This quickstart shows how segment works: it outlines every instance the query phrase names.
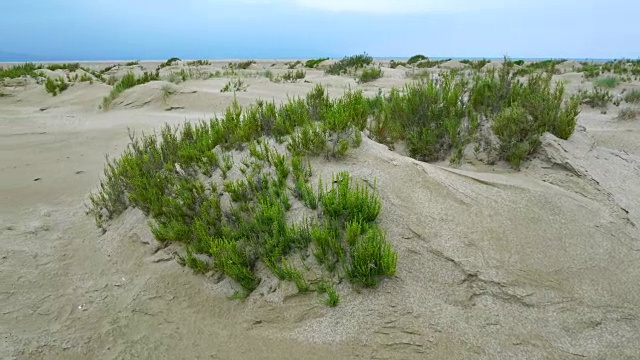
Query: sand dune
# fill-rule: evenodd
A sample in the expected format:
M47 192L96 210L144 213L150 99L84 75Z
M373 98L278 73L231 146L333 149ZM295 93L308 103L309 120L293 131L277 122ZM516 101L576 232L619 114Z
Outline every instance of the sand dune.
M117 156L128 143L127 129L149 132L165 123L178 124L223 113L235 94L219 92L229 78L191 79L176 84L157 80L128 89L114 100L109 112L98 108L111 87L101 83L76 83L54 98L35 82L2 88L10 96L0 97L0 353L0 358L208 358L321 359L332 358L473 359L634 359L640 357L640 151L640 121L617 122L615 106L606 114L583 106L577 132L567 141L544 134L540 151L517 172L505 170L505 166L468 163L460 167L418 162L367 138L341 162L313 159L314 183L344 169L368 182L376 178L383 204L380 220L399 255L397 274L372 290L356 291L345 282L337 287L343 299L337 308L327 308L311 296L297 295L294 287L271 279L275 292L257 291L244 302L228 300L233 288L227 280L194 274L174 261L177 244L161 250L148 229L145 216L132 208L112 222L102 236L83 207L88 193L98 184L106 154ZM325 76L323 70L307 70L306 82L276 84L260 76L243 79L249 87L235 96L244 106L258 99L284 101L289 97L303 96L317 83L327 84L331 97L339 96L348 88L362 87L367 95L406 84L405 70L384 68L385 78L360 86L350 77ZM142 62L139 66L114 68L111 74L119 78L131 70L141 73L155 68L159 62ZM567 81L570 92L587 87L580 74L570 72L555 77ZM251 71L287 71L285 63L268 60L252 65ZM211 69L220 69L230 61L212 62ZM172 88L172 95L164 97L163 86ZM615 89L638 87L638 81ZM95 69L106 64L90 64Z

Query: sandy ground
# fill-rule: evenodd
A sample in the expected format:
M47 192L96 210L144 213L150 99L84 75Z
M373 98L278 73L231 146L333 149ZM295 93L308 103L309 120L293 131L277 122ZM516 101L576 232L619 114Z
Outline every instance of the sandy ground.
M83 209L88 192L97 186L106 154L116 155L127 145L127 128L149 132L166 122L177 124L222 113L234 95L220 92L227 79L192 80L174 86L179 92L166 101L161 97L162 82L148 83L125 92L107 113L97 108L111 87L101 84L77 84L54 99L35 83L2 89L11 96L0 97L0 359L129 359L133 358L246 359L397 359L640 359L640 141L640 121L615 121L615 106L606 114L585 107L580 117L580 128L568 142L545 136L541 152L518 173L470 165L454 168L416 162L367 139L341 163L314 159L315 175L329 178L332 172L345 169L366 180L377 179L383 203L381 221L399 254L397 274L374 290L355 292L345 284L340 285L341 303L337 308L327 308L313 295L297 296L287 284L278 284L275 295L258 290L244 302L227 299L230 283L216 276L201 276L179 266L172 258L172 248L158 250L141 213L131 209L113 222L106 234L101 236ZM264 78L247 78L248 90L237 97L245 105L258 98L281 101L289 96L304 95L316 83L326 84L334 97L357 84L350 78L327 76L321 71L307 71L309 83L275 84ZM385 69L385 77L363 87L369 94L405 83L404 70ZM591 86L577 73L558 75L571 91ZM286 71L283 64L270 60L253 65L256 70ZM618 89L636 87L640 84L622 84ZM229 61L212 64L218 68ZM142 63L152 69L158 64ZM92 63L98 69L106 64Z

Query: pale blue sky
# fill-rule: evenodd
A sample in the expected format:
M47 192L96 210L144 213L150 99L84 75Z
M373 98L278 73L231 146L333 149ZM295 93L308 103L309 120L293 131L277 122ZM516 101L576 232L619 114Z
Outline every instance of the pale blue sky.
M175 56L188 59L205 58L273 58L340 57L365 51L374 56L410 56L419 52L432 57L499 57L505 54L517 58L636 58L640 57L639 0L433 0L228 0L57 0L17 1L7 0L2 6L2 20L0 24L0 60L87 60L110 59L164 59ZM32 59L22 58L21 54L34 55Z

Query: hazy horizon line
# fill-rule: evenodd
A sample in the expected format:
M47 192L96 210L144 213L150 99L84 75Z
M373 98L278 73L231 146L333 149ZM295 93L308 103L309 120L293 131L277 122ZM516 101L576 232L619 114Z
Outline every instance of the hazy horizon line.
M119 62L135 61L146 62L163 62L168 59L144 59L140 58L120 59L67 59L45 60L36 56L30 57L26 59L13 59L5 58L0 55L0 63L75 63L73 62L86 63ZM301 60L314 59L323 57L235 57L213 58L202 57L198 58L179 58L185 61L199 60L220 61L249 60L264 61ZM537 61L555 59L556 60L560 59L572 61L612 61L624 59L633 59L624 57L610 58L570 57L527 57L507 56L513 60ZM450 56L433 56L428 58L434 60L443 60L447 59L456 60L481 60L483 59L495 61L504 59L504 56L497 57L475 56L464 57ZM407 60L411 56L372 56L374 60ZM340 60L346 56L336 57L326 56L331 60Z

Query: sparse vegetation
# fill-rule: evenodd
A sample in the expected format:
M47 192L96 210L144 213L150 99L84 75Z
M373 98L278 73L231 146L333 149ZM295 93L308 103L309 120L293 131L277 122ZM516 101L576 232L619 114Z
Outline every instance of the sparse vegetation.
M592 108L599 108L605 110L610 102L613 100L613 96L611 94L608 90L596 87L591 91L581 91L577 94L580 98L582 103L588 105Z
M624 101L628 103L636 104L640 104L640 89L634 89L627 92L624 96Z
M137 137L132 133L130 144L120 158L107 161L99 191L90 196L89 212L101 228L129 207L137 207L149 217L152 234L161 242L179 242L185 245L181 263L197 272L218 271L231 278L238 288L235 298L247 297L262 282L255 267L263 263L279 280L293 282L300 293L316 291L330 307L341 301L334 287L334 280L346 279L356 286L376 286L381 278L395 275L398 258L385 232L377 222L383 209L375 181L365 184L345 171L334 173L331 179L316 178L312 186L313 170L307 157L323 155L329 160L344 158L351 149L360 147L364 129L377 141L389 144L404 140L411 157L424 161L459 160L466 144L491 139L499 156L517 168L527 156L535 151L545 131L565 140L574 132L580 98L565 96L563 84L554 84L549 73L534 73L522 81L515 75L513 62L506 58L501 69L476 74L470 79L453 70L367 99L361 91L350 90L332 101L323 85L317 85L304 98L291 98L281 105L260 100L244 108L235 100L222 116L194 124L185 122L180 129L166 125L160 132ZM294 206L307 208L308 217L294 221L287 214ZM121 92L139 82L131 73L115 86ZM321 266L324 274L322 280L310 280L308 271L310 266ZM351 59L338 68L353 69L368 61ZM316 262L306 261L312 253ZM228 84L229 89L242 87Z
M490 63L490 60L485 59L482 59L478 60L461 60L460 62L467 65L473 69L474 70L478 71L482 69L489 63ZM522 60L522 64L524 63Z
M346 276L356 285L374 286L380 277L393 275L397 256L375 222L381 210L381 202L374 190L360 184L346 172L335 175L336 183L325 189L320 178L317 193L308 185L312 173L310 165L303 157L280 153L271 146L272 137L293 134L298 128L321 123L323 147L327 141L323 134L343 131L349 124L363 122L356 109L366 102L360 93L353 92L334 102L329 101L323 88L318 87L304 99L294 99L278 108L269 103L259 102L243 110L235 101L222 118L196 124L185 123L179 131L167 124L158 135L131 136L131 143L118 160L108 160L99 192L91 195L89 211L95 218L98 225L104 228L104 222L120 214L129 206L137 207L151 218L151 231L160 242L177 241L185 244L185 254L179 262L201 273L214 268L236 281L241 288L237 297L245 297L258 286L261 280L255 272L256 263L262 262L281 280L294 282L300 293L314 290L327 296L326 305L335 306L340 301L331 281L310 282L297 264L299 258L305 268L311 265L305 262L309 247L319 263L337 277ZM297 188L303 191L297 197L316 214L298 223L286 222L286 214L292 206L289 192ZM199 174L209 176L218 171L229 171L233 163L232 149L244 149L244 156L237 166L242 178L204 183ZM345 221L360 221L363 225L362 236L353 234L353 226L348 244L342 240L346 235ZM224 206L219 188L229 196L232 206Z
M302 61L298 60L297 61L289 63L286 64L290 70L296 69L298 66L302 64Z
M285 73L280 76L279 75L279 80L287 82L295 82L299 80L303 79L306 77L306 73L304 70L300 70L292 71L294 70L290 70ZM278 79L271 77L270 79L275 82L279 82Z
M16 78L28 76L29 77L37 77L36 70L42 69L43 67L42 65L31 63L21 64L12 66L7 68L0 68L0 80L7 78L11 79Z
M252 60L247 60L249 61L245 61L236 63L230 63L228 64L228 68L234 70L245 70L249 68L252 64L256 64L256 61Z
M59 70L64 70L72 72L77 70L81 68L79 63L62 63L60 64L51 64L47 66L47 69L52 71Z
M135 66L139 65L139 60L135 60L137 61L130 61L125 63L125 66Z
M414 65L418 68L431 68L436 67L442 64L451 60L452 59L432 60L428 59L426 59L418 62Z
M237 79L233 79L226 83L224 87L219 91L224 92L231 92L246 91L248 86L246 85L245 84L243 80L239 78L235 78Z
M636 107L623 107L618 111L618 115L616 117L617 120L621 120L626 121L635 120L639 118L640 118L640 109Z
M417 63L421 61L428 60L428 59L425 55L419 54L417 55L415 55L409 58L406 63L409 65L412 65Z
M163 95L163 102L167 102L171 96L177 93L176 89L174 89L170 84L166 84L162 86L161 91Z
M363 69L361 73L358 75L357 80L360 83L365 83L373 81L378 79L382 77L383 76L383 72L381 68L377 67L368 67Z
M59 78L54 78L56 79L48 78L47 78L44 86L46 91L54 96L58 95L67 89L68 89L69 85L68 83L63 80L65 79Z
M173 57L162 63L158 65L158 70L163 69L163 68L172 66L176 63L180 61L181 61L181 59L176 57Z
M365 53L363 54L346 57L339 61L329 66L325 72L331 75L340 75L352 73L358 69L363 68L372 64L373 62L373 58Z
M566 59L548 59L550 60L536 61L532 62L528 64L524 65L524 61L522 66L514 72L518 76L526 76L542 72L553 75L557 73L556 67L561 64L567 61ZM511 67L518 64L511 63Z
M211 62L208 60L193 60L195 61L191 61L187 62L187 66L207 66L211 65Z
M600 77L593 80L593 83L595 87L612 89L616 87L620 82L620 78L616 76L603 76L605 77Z
M146 72L141 76L137 77L132 73L130 72L123 77L120 81L115 84L109 95L103 98L102 107L103 110L108 110L112 102L121 94L126 90L135 86L143 84L152 81L159 80L158 72L154 73Z
M319 58L315 59L312 59L305 62L305 67L310 68L315 68L320 64L325 61L329 59L330 58Z
M395 69L399 66L407 66L407 64L408 63L399 61L391 60L389 64L389 67L393 69Z

